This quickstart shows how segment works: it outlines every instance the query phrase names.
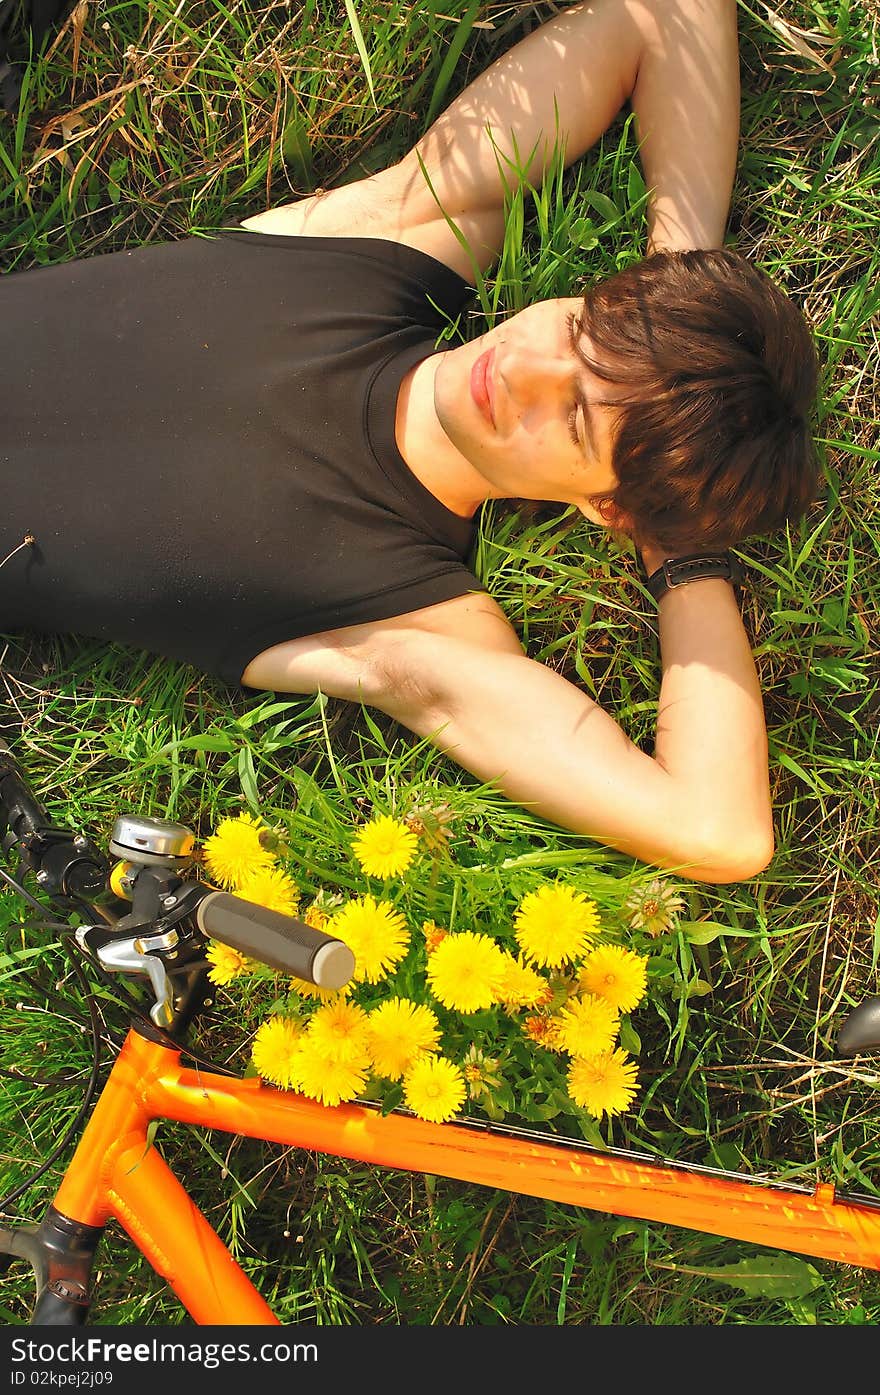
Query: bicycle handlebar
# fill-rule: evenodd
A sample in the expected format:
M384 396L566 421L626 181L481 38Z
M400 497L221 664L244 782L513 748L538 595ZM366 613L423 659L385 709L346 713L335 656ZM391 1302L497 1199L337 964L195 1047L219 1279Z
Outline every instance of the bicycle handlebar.
M295 918L248 901L231 893L210 889L197 906L195 916L198 927L205 934L253 959L326 989L340 989L350 980L355 968L355 958L350 948L342 941Z

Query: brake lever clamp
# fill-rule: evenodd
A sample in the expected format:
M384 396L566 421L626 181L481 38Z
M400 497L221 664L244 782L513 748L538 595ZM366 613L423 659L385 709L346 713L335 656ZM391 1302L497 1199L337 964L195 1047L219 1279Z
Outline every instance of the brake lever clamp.
M146 866L138 869L131 885L131 911L116 921L113 933L118 934L141 930L162 933L179 926L193 915L199 903L211 889L203 884L185 879L161 867ZM193 923L187 937L200 934Z

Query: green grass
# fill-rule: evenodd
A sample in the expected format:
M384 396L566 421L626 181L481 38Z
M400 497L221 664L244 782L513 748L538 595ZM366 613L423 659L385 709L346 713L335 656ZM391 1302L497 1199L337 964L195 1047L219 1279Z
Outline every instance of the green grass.
M651 1001L637 1013L642 1091L633 1111L601 1133L609 1141L660 1155L880 1196L877 1054L852 1063L835 1058L836 1032L849 1009L880 989L880 891L877 814L880 587L877 348L880 152L876 76L879 23L868 2L777 6L789 30L772 26L768 7L740 5L744 131L730 237L799 300L815 330L824 363L819 436L827 487L797 531L750 542L744 618L763 681L778 848L768 871L743 885L686 885L687 919L724 927L704 945L680 932L655 950ZM158 0L90 7L80 34L70 25L29 71L20 116L0 118L0 266L8 271L211 228L380 167L403 153L468 80L555 7L486 4L184 5ZM251 806L285 832L305 891L353 889L357 870L339 854L348 830L369 812L446 801L453 812L449 860L435 880L414 878L406 894L409 914L472 916L501 926L522 891L560 873L615 912L628 885L650 871L510 806L386 720L337 704L228 691L189 670L131 651L64 639L7 635L1 663L5 716L38 793L56 821L105 839L118 812L136 810L184 820L203 838L222 814ZM176 1127L161 1130L166 1155L284 1321L330 1324L843 1325L880 1320L880 1274L823 1261L794 1261L789 1297L737 1287L740 1261L775 1257L751 1245L436 1180ZM534 656L585 687L649 750L660 677L655 623L627 555L587 523L570 530L556 517L528 521L486 510L477 566ZM536 296L569 294L642 251L643 214L633 131L622 118L584 162L512 207L505 246L461 332L468 338ZM0 1078L0 1192L6 1193L39 1167L77 1112L91 1061L83 989L50 933L28 935L45 952L0 968L1 1066L25 1079ZM162 1324L187 1321L175 1299L117 1228L104 1247L94 1322ZM224 990L198 1047L242 1069L272 985ZM16 1265L0 1287L0 1312L9 1324L27 1319L31 1280ZM56 1188L67 1152L12 1209L22 1219L38 1218ZM104 1070L126 1023L123 1009L103 998ZM17 902L2 896L8 948L21 947ZM550 1125L576 1133L579 1121L562 1113Z

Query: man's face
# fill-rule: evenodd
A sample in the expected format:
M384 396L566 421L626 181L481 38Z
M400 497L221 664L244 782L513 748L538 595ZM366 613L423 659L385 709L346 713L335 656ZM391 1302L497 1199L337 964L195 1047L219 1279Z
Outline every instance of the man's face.
M573 504L596 523L608 524L588 500L588 495L611 492L618 483L610 463L615 415L612 407L599 405L599 400L613 396L613 386L598 379L578 357L572 340L589 353L590 345L577 326L582 304L580 297L538 301L472 342L441 355L434 380L434 406L438 422L452 444L486 480L496 496Z

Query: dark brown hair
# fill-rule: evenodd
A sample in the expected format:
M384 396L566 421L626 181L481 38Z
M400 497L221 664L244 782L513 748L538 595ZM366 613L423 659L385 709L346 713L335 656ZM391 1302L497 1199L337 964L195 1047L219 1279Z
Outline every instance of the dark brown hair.
M819 364L812 336L800 309L763 272L730 249L659 252L599 283L586 293L579 324L590 340L591 354L583 359L600 379L615 386L605 401L619 410L611 461L619 483L610 495L595 496L591 502L638 542L652 542L673 554L704 547L723 548L798 520L817 495L819 472L810 420L818 391Z

